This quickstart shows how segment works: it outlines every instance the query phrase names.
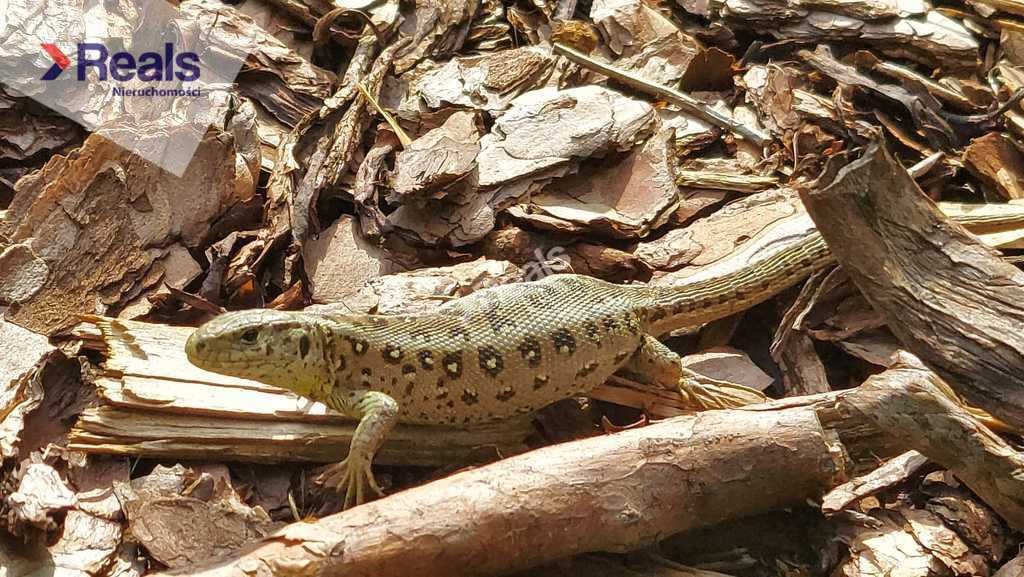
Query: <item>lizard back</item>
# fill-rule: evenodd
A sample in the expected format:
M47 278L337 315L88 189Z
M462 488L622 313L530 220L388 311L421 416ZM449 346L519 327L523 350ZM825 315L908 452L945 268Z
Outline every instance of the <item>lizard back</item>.
M537 282L505 285L482 290L445 304L426 314L393 316L347 315L328 317L332 345L324 349L326 365L335 367L331 391L374 390L386 393L398 402L403 422L463 424L502 418L540 408L558 400L583 393L601 384L639 348L643 332L633 304L616 285L578 275L556 275Z

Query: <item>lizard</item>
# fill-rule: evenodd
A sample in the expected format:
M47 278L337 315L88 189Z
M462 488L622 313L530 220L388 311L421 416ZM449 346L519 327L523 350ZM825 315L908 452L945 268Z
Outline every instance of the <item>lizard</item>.
M642 374L660 386L679 386L686 374L679 356L656 338L670 331L704 324L761 303L835 261L818 233L738 271L681 286L621 285L577 274L556 274L537 281L508 284L482 289L423 313L402 315L332 314L258 309L221 314L196 329L186 341L186 355L191 363L208 371L255 380L286 389L358 420L346 459L328 468L317 480L344 495L344 508L365 502L370 492L383 495L370 467L375 454L396 422L464 426L537 410L556 401L588 393L619 370Z

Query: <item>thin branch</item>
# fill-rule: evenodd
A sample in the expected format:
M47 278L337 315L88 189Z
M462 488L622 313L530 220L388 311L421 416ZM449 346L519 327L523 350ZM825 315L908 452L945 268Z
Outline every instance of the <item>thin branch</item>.
M673 89L629 74L612 66L599 62L563 44L557 42L553 44L554 52L585 68L597 71L608 77L646 93L666 100L677 105L686 111L718 127L731 131L760 146L766 146L771 139L736 121L723 115L688 95Z

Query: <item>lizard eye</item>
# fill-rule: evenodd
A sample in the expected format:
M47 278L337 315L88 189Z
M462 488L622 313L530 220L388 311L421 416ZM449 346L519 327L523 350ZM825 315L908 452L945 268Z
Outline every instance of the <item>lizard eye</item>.
M251 345L256 343L258 335L258 331L255 329L250 329L241 334L241 339L242 343Z

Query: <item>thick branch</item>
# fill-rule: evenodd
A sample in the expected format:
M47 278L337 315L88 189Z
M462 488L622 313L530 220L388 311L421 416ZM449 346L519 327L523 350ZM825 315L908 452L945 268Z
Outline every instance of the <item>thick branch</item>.
M922 367L903 365L872 378L860 388L799 398L792 398L743 410L717 411L675 418L651 426L548 447L418 487L312 523L295 523L236 557L202 569L190 568L186 574L201 577L241 577L253 574L299 574L376 576L407 575L412 566L420 576L506 573L590 551L629 551L671 534L820 497L824 491L844 481L849 465L846 456L879 448L882 456L915 448L949 468L1011 523L1019 526L1024 508L1024 480L1012 472L1024 468L1023 459L949 398L934 374ZM900 441L891 445L877 443L881 429Z
M1024 430L1024 347L1024 273L999 259L998 254L958 225L945 218L880 142L869 146L863 156L822 179L825 187L800 191L805 204L833 253L871 304L886 316L889 326L906 348L919 357L966 399L1020 430Z
M833 433L823 430L813 408L804 406L774 411L717 411L672 419L655 425L541 449L418 487L313 523L296 523L234 559L187 574L205 577L306 574L386 577L408 575L413 567L417 575L473 575L513 571L589 551L623 551L635 549L673 533L819 498L826 490L844 480L846 463Z

